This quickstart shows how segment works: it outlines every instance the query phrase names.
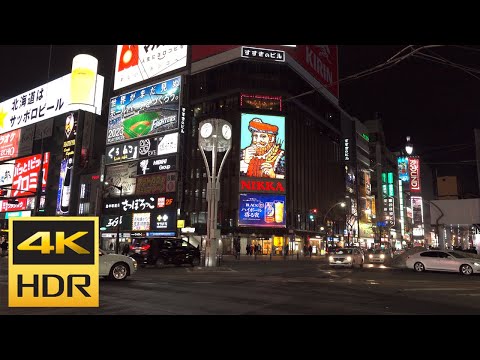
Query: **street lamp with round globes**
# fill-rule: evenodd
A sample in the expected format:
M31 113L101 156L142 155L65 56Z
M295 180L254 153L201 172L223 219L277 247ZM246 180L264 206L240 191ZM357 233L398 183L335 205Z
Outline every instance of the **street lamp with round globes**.
M408 155L411 155L413 151L413 146L411 142L410 141L410 136L407 136L406 138L407 142L405 146L405 150Z
M323 221L324 227L326 224L326 219L331 210L336 206L339 205L343 208L347 205L346 204L344 201L340 201L331 206L327 211L324 216ZM327 247L328 239L328 233L326 236L325 247L326 252L328 247L328 245Z
M220 198L220 178L223 166L232 146L232 127L230 123L222 119L211 118L200 122L198 144L205 164L207 175L207 241L205 249L205 266L217 266L216 257L219 238L219 233L217 230L217 222L218 202ZM217 153L225 152L224 156L217 172ZM211 168L206 156L205 151L211 151Z

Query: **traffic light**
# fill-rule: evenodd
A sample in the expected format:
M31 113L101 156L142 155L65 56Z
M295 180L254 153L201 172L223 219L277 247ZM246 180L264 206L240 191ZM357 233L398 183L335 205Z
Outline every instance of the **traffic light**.
M314 221L317 213L317 209L315 207L314 209L310 209L309 218L312 221Z

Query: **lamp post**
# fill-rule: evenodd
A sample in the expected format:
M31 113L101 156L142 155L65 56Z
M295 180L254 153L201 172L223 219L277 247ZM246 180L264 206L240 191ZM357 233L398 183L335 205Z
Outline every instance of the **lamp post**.
M425 202L431 206L433 206L439 213L436 219L436 224L437 236L438 246L440 250L445 250L445 239L443 231L444 230L444 226L439 224L440 219L445 215L442 210L438 205L431 201L422 198L422 201ZM412 239L413 237L413 229L412 231ZM432 211L429 212L432 213Z
M339 201L341 202L338 202L333 205L328 209L323 218L323 223L325 227L325 229L327 228L326 225L326 219L331 210L338 205L340 205L342 208L346 206L346 203L343 201ZM328 231L326 234L326 241L325 249L327 252L328 248Z
M216 267L216 256L218 244L217 231L217 219L218 203L220 196L220 178L222 169L231 147L232 128L230 123L222 119L211 118L200 122L198 143L202 156L204 160L207 173L207 201L208 205L207 216L207 237L205 257L205 266ZM217 174L216 168L217 166L217 152L225 152ZM204 151L211 151L211 170L209 164Z
M117 255L119 252L119 235L121 219L121 204L123 192L123 185L118 186L107 182L103 183L107 186L111 186L119 190L120 191L118 213L117 212L118 219L116 235L115 252Z
M411 142L410 141L410 136L407 136L406 138L407 142L405 146L405 150L408 155L411 155L413 152L413 146Z

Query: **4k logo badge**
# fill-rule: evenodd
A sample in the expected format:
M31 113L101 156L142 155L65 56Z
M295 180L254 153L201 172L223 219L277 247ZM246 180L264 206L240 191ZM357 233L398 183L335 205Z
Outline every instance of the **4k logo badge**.
M99 307L99 288L98 247L99 249L98 217L38 217L34 218L9 218L9 307Z

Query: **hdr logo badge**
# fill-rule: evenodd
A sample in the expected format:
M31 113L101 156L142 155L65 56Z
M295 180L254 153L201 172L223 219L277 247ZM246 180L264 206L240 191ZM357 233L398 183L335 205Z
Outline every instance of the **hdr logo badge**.
M9 307L99 307L99 250L98 217L37 217L33 218L9 218L9 275L8 279L9 287L8 303Z

